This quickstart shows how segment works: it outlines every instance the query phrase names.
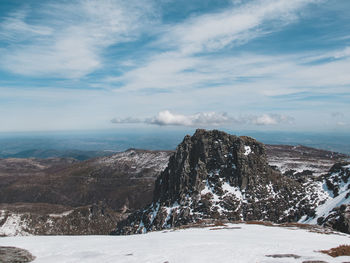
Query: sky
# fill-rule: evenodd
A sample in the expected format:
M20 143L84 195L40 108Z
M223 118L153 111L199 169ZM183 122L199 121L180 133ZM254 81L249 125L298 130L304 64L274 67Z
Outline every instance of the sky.
M53 1L45 0L0 0L0 132L112 129L181 128L217 128L283 131L349 132L350 124L350 0L200 0L57 0Z

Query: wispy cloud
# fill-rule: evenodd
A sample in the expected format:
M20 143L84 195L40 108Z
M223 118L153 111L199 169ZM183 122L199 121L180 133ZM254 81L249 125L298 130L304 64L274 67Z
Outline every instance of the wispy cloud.
M256 116L252 115L244 117L233 117L226 113L210 112L201 112L194 114L186 115L173 113L167 110L159 112L155 117L142 119L138 118L129 117L125 118L115 118L111 120L112 123L119 124L127 124L144 123L153 125L166 126L177 126L200 127L225 126L231 126L237 124L269 125L274 125L286 123L288 124L292 123L294 119L289 116L277 114L264 114L260 116Z
M306 5L318 1L308 0L297 0L293 1L283 0L262 0L258 1L252 1L237 7L234 5L227 10L218 13L201 15L187 20L183 23L170 27L169 32L164 35L160 41L163 44L177 49L183 54L190 54L208 51L215 51L230 45L240 44L257 37L280 29L284 26L298 19L298 11Z
M104 59L102 55L104 49L113 44L129 41L136 38L142 30L140 29L149 26L152 6L143 1L139 6L133 1L106 0L100 1L78 0L72 2L46 3L37 7L40 19L33 21L28 19L33 11L27 8L8 15L0 25L0 37L8 43L7 52L2 52L0 66L8 70L22 75L35 76L44 76L70 78L80 78L101 67Z
M348 36L345 25L349 20L346 10L350 5L327 0L280 0L218 1L225 4L216 5L215 1L189 1L188 5L195 6L190 13L183 12L184 8L175 1L141 0L75 0L71 1L59 0L55 1L31 1L18 7L17 11L4 13L0 22L0 45L1 103L7 103L6 111L0 117L10 124L9 117L16 111L17 118L13 122L14 127L39 126L59 127L59 123L67 123L65 127L95 127L96 123L101 127L114 126L109 120L115 115L132 117L112 119L117 124L139 123L151 125L204 126L225 126L262 129L266 126L287 129L294 119L295 127L312 130L317 126L324 130L337 123L344 123L343 130L349 127L348 107L350 79L350 58ZM344 112L344 117L330 116L329 111ZM36 119L31 123L24 123L26 119ZM343 20L337 15L342 8ZM334 10L329 12L329 8L334 2ZM172 7L168 10L162 10L163 6ZM60 122L53 121L63 115ZM160 111L169 108L173 111ZM46 114L41 121L39 116Z
M348 48L326 52L318 51L288 55L283 54L263 55L256 50L248 52L226 52L225 48L229 47L233 51L236 47L261 36L282 30L285 26L298 21L301 11L311 3L320 3L324 1L303 0L293 1L278 0L278 1L263 0L249 2L218 13L201 15L190 18L179 24L164 26L163 31L159 39L153 42L153 46L161 51L144 59L120 76L105 78L106 84L118 84L118 90L138 91L149 90L168 90L182 92L189 89L229 86L236 91L244 87L249 88L249 93L258 92L265 96L273 96L281 94L287 94L309 90L315 91L315 88L336 87L350 84L350 75L346 73L350 63L349 52Z
M229 55L222 57L218 57L210 55L194 56L183 56L176 53L168 53L155 56L145 65L126 72L123 76L106 79L107 83L119 82L124 84L116 92L123 90L130 91L156 90L155 91L189 92L194 89L206 89L215 88L212 95L220 94L223 87L237 95L244 93L248 96L254 94L269 97L305 92L311 92L316 95L331 92L335 94L347 92L347 85L350 85L350 76L347 70L350 66L350 57L344 57L334 60L333 55L336 51L320 62L318 52L307 54L302 53L292 55L262 55L254 53L246 53L238 55Z

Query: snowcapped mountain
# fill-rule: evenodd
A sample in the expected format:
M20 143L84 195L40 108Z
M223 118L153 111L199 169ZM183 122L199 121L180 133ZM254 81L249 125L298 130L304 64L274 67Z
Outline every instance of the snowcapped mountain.
M238 137L215 130L211 131L197 130L192 137L186 136L170 159L167 167L157 179L154 192L153 202L149 206L134 213L125 220L118 223L117 228L114 234L125 234L140 233L183 225L204 220L220 220L239 221L262 220L280 223L284 222L297 221L304 215L309 216L313 215L316 208L325 198L323 193L319 193L316 184L309 183L305 185L282 174L269 166L263 144L249 137Z

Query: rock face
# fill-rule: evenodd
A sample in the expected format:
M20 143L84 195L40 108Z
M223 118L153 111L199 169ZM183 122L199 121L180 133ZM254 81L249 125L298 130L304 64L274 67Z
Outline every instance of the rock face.
M329 171L328 173L318 178L320 187L325 193L325 199L316 209L314 215L310 217L305 217L299 222L305 223L322 225L323 226L330 227L341 232L350 233L350 163L336 163Z
M276 222L296 221L305 214L312 214L313 209L318 205L318 197L307 194L303 186L296 181L284 176L278 171L273 169L268 165L264 145L249 137L238 137L215 130L211 131L197 130L193 136L186 136L183 141L177 148L175 154L171 156L167 167L156 180L153 201L149 206L132 214L125 220L120 222L113 234L126 234L139 233L173 227L208 219L229 220L266 220Z
M338 231L346 233L350 233L350 205L348 204L346 205L342 205L338 207L333 208L328 215L324 218L325 217L320 217L317 223L320 225L332 228Z
M337 197L345 193L347 194L349 193L350 175L350 164L348 163L337 163L331 168L327 175L323 176L327 187L333 196L333 197Z

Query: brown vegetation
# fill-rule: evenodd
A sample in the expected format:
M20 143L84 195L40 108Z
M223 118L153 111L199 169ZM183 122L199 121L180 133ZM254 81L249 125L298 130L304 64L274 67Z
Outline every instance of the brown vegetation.
M332 248L328 250L322 250L319 252L326 254L327 254L333 257L344 256L350 256L350 245L341 245L335 248Z

